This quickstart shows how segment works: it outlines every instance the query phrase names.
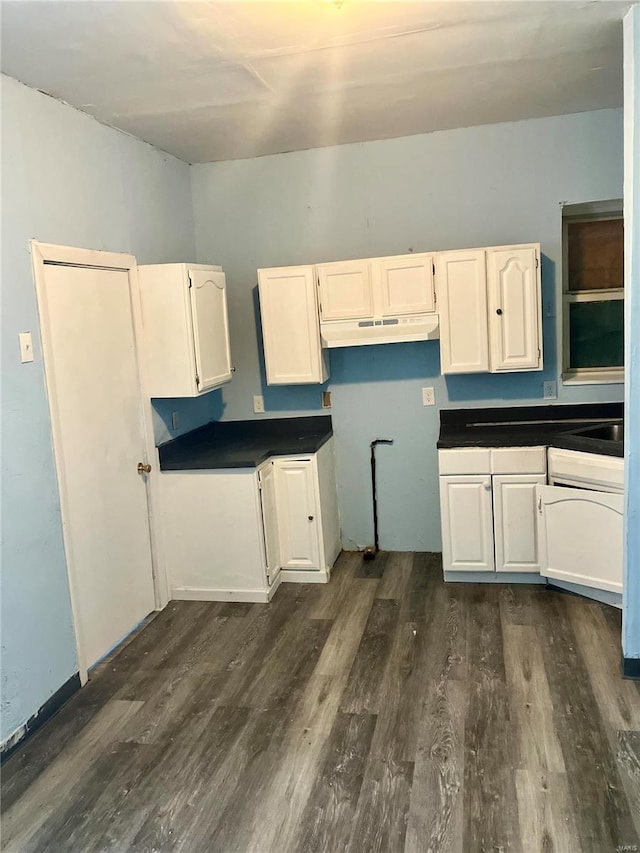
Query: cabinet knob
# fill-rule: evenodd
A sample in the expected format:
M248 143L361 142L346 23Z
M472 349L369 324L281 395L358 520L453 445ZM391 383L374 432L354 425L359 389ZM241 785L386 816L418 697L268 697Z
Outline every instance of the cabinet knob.
M314 520L314 516L313 515L309 515L308 518L309 521L313 521Z
M503 313L502 309L500 308L499 307L496 311L497 316L498 315L502 315Z

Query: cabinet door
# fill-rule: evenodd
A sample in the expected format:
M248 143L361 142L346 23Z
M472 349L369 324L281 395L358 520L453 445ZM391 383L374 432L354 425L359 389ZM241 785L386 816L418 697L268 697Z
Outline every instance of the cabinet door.
M541 570L541 574L549 578L615 592L622 593L623 557L623 496L587 490L554 486L538 486L538 530Z
M271 385L324 383L328 377L325 360L322 354L314 272L313 266L264 269L258 270L262 332L267 383Z
M273 462L269 462L259 470L258 475L264 544L267 580L270 586L274 581L280 572L280 562L278 540L277 504L274 467Z
M448 252L438 254L436 264L436 282L440 320L441 369L443 374L489 372L489 351L487 317L487 299L485 257L484 250Z
M190 291L197 384L199 392L206 391L230 381L232 374L228 321L225 274L221 271L189 270Z
M319 525L314 466L312 459L276 459L274 461L276 481L276 492L280 564L283 569L312 570L320 570Z
M362 319L373 317L373 300L369 261L349 261L324 264L317 266L320 292L320 312L323 320Z
M494 571L494 551L492 513L491 480L490 475L473 475L469 476L448 476L440 477L440 499L442 519L443 567L445 571Z
M539 327L541 310L541 299L537 253L534 247L523 248L487 249L487 266L491 351L491 368L493 372L516 370L535 370L542 367Z
M408 315L422 313L431 313L435 311L434 276L433 270L434 256L430 254L418 254L376 259L372 262L372 276L382 316Z
M546 475L493 475L493 501L496 572L540 572L540 565L537 535L536 486L546 484Z

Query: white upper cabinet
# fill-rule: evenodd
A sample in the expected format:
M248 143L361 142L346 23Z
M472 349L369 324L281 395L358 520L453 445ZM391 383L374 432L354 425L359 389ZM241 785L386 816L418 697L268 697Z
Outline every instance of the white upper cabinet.
M258 269L259 291L266 376L268 385L289 384L309 384L326 382L329 374L326 354L321 347L314 267L310 266Z
M374 301L378 306L376 313L383 317L428 313L435 312L434 273L434 256L430 254L411 254L385 258L373 259L371 265Z
M542 331L539 244L440 253L437 255L436 280L440 318L442 374L542 370Z
M487 266L492 372L516 370L537 370L541 360L541 325L539 315L541 303L540 282L538 274L538 258L535 247L492 249L487 250Z
M145 392L151 397L194 397L221 386L232 378L233 369L231 361L225 276L220 267L200 265L174 264L140 265L139 276L143 324L143 348L145 371Z
M489 372L489 347L487 325L487 297L485 251L480 250L438 253L436 263L438 303L440 321L441 370L443 374Z
M320 298L320 316L324 320L372 319L374 307L370 267L368 260L359 260L321 264L316 267L319 282Z

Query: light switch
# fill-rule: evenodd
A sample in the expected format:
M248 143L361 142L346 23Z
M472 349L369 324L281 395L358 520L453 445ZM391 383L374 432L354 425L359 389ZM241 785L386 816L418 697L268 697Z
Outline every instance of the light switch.
M24 363L33 362L34 360L32 337L31 332L19 333L19 338L21 358L21 362Z

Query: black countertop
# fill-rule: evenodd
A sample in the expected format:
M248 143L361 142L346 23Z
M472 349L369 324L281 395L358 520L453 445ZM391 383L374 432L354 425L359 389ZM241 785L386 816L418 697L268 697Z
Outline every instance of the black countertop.
M233 468L255 468L274 455L314 454L332 435L332 424L330 416L301 417L239 421L214 422L159 446L160 469L164 471Z
M623 457L623 443L572 435L572 431L597 423L623 419L623 403L595 403L593 404L535 406L506 408L468 409L442 410L440 414L440 433L437 445L438 449L473 447L548 446Z

